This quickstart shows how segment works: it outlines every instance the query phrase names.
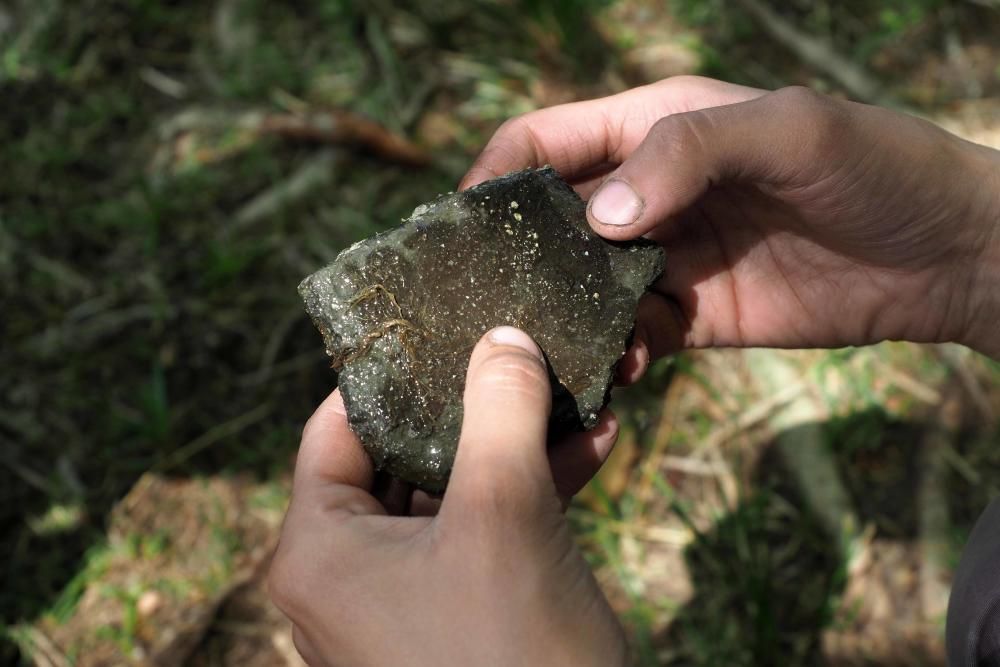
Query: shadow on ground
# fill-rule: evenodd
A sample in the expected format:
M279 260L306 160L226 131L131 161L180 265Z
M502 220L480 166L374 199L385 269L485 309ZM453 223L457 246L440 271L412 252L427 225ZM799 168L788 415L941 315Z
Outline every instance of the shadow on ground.
M858 522L867 529L857 543L866 551L849 573L847 556L792 482L793 476L773 443L768 445L755 470L751 493L708 532L700 534L684 553L695 593L663 635L653 640L665 655L677 656L669 664L772 666L819 665L889 667L943 664L943 616L925 617L922 608L927 596L921 588L927 541L942 537L947 544L946 562L937 564L949 579L965 537L990 497L989 487L972 489L963 477L950 470L939 481L948 492L950 521L945 535L929 536L921 533L919 494L925 476L920 463L928 425L894 420L877 408L823 424L829 445ZM962 435L956 449L985 476L1000 480L995 449L980 438Z

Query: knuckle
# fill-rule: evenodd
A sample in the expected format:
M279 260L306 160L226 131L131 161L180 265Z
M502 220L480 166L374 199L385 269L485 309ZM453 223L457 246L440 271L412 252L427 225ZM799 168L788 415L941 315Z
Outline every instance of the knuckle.
M523 114L506 119L496 131L489 142L488 148L509 152L523 152L530 147L530 114Z
M650 134L656 141L659 149L669 154L692 155L701 155L706 145L703 139L709 119L703 111L691 111L666 116L658 120L651 129Z
M779 101L784 105L807 111L816 111L827 102L829 98L806 86L788 86L779 89L773 93L774 98Z
M465 509L474 520L470 524L475 526L475 540L489 540L491 536L502 540L504 535L508 533L512 519L522 518L531 514L533 508L529 494L520 491L526 481L509 473L496 470L490 471L484 470L469 488L463 499Z
M529 114L523 114L504 121L495 132L477 160L473 168L481 169L492 177L499 177L511 171L529 166L537 160L537 151L532 139Z
M650 135L656 137L662 141L673 141L679 131L678 114L673 114L665 116L656 121L650 129Z
M267 587L268 593L275 606L287 616L293 620L298 617L301 601L297 585L298 579L295 575L295 571L288 561L288 552L279 545L279 549L274 556L267 575Z
M547 372L540 361L526 352L501 349L492 352L483 362L474 376L473 383L477 389L500 392L507 394L515 394L537 399L548 396L550 391Z
M520 114L506 119L499 127L495 133L493 138L510 138L515 136L519 136L523 132L527 122L526 118L528 114Z
M676 162L693 165L699 165L699 169L709 169L712 163L711 120L704 111L689 111L663 117L652 126L648 140L651 142L651 157L658 163L674 164Z
M665 86L673 88L675 87L681 89L690 87L701 86L712 80L700 76L688 74L682 74L668 77L660 82Z
M801 86L793 86L780 89L773 94L778 113L790 118L790 127L799 129L798 143L806 156L813 158L828 155L843 145L846 133L850 128L850 115L845 105L812 89Z

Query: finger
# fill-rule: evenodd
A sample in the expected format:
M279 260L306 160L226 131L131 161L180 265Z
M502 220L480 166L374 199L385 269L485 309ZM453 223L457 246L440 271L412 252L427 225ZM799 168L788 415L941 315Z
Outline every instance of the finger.
M637 323L632 343L615 368L615 384L619 386L630 386L640 379L647 369L650 362L650 356L645 334L643 330L644 325Z
M639 381L644 374L649 364L649 357L648 348L644 343L637 340L631 345L615 368L614 380L615 386L627 387Z
M619 165L615 165L615 167L611 169L606 173L599 176L574 181L571 185L578 195L585 201L589 199L599 188L604 182L610 172Z
M747 277L759 275L763 267L770 266L770 250L759 227L752 224L740 224L720 200L712 199L677 216L645 236L668 248L669 258L666 269L653 288L672 311L678 324L674 337L686 348L697 348L744 344L741 328L746 326L746 320L736 320L728 315L734 310L734 272L742 270ZM772 211L765 205L750 201L741 206L740 215L764 220ZM655 307L645 317L664 320ZM656 358L671 351L658 350L650 356ZM741 253L727 252L727 248L747 248ZM725 233L725 244L719 241Z
M353 513L384 513L384 508L369 494L374 478L374 469L371 461L355 434L349 428L345 407L340 391L336 389L320 406L306 424L297 458L293 484L293 506L298 500L317 505L317 494L323 494L322 505L327 510L343 510Z
M321 654L315 647L298 625L293 625L292 630L292 640L296 650L304 662L311 667L325 667L326 663L323 659Z
M613 152L613 138L619 133L607 111L614 98L602 98L547 108L510 119L498 129L459 185L462 190L513 171L550 164L567 180L572 181L578 173L589 171L593 167L607 161Z
M499 128L459 185L462 190L513 171L549 164L571 183L604 163L619 164L633 151L655 122L666 115L751 99L766 91L721 82L701 77L676 77L607 97L555 106L512 118Z
M555 499L555 491L546 453L546 440L551 403L551 391L545 364L540 350L527 334L512 327L500 327L490 332L478 343L471 356L464 395L464 418L455 462L441 511L443 516L450 507L497 510L536 504L544 498Z
M638 237L688 208L711 188L731 180L778 186L813 180L805 174L828 162L849 118L836 103L806 89L786 89L741 103L667 116L657 121L643 141L590 199L587 215L594 229L608 238L619 240Z
M383 506L389 515L398 516L404 516L410 513L410 502L413 491L412 485L385 472L375 474L371 493Z
M549 448L549 457L550 467L557 491L564 504L583 488L598 471L612 451L619 432L619 423L615 415L606 408L600 414L598 424L591 430L572 434Z
M410 512L411 516L435 516L440 509L441 503L441 498L429 494L423 491L417 490L412 495L410 506Z
M304 483L320 482L345 484L367 489L371 487L374 475L372 463L357 437L350 429L341 392L338 388L328 396L305 424L296 463L296 483L301 478Z
M688 346L690 337L690 325L681 308L673 298L658 292L649 292L640 299L637 315L637 329L642 332L642 339L645 344L649 362L679 351Z

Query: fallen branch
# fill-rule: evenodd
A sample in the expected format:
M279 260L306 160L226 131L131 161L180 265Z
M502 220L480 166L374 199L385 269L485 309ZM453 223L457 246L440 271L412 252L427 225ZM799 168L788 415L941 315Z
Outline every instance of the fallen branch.
M292 140L339 145L350 145L368 150L380 157L394 162L416 166L424 166L430 163L430 157L425 151L412 142L391 132L380 124L352 113L343 111L313 112L302 114L271 114L264 117L259 128L260 134L273 135Z
M242 414L227 421L214 426L186 444L172 451L168 456L152 467L153 472L161 473L177 467L199 453L226 438L234 436L271 414L273 407L270 403L264 403Z
M890 364L879 360L879 374L883 376L899 389L907 393L914 398L935 407L941 403L942 397L939 391L921 382Z
M900 107L899 101L885 92L883 86L866 71L837 52L829 42L802 32L767 5L759 0L737 0L738 4L753 17L772 38L796 54L803 62L828 75L844 87L849 94L861 101L876 103L885 106Z
M286 178L272 185L255 196L235 214L229 233L235 233L253 225L258 221L276 214L292 204L303 199L310 194L329 185L334 179L336 167L345 159L344 152L329 148L318 152Z
M947 491L945 487L948 470L947 451L953 451L953 443L961 422L961 407L957 398L951 398L941 406L936 417L923 437L921 479L918 489L920 568L920 602L925 620L934 623L940 622L946 614L951 571L949 563L951 534L951 525L949 520Z
M22 625L15 628L14 637L24 652L28 654L37 667L70 667L71 663L67 657L43 631L36 627Z
M823 424L829 417L828 412L808 392L802 392L782 409L771 414L768 420L771 429L776 435L776 446L804 500L838 548L838 552L850 562L858 552L857 546L861 535L861 524L830 449L827 445ZM762 391L775 394L785 388L802 382L803 372L795 368L781 353L765 349L748 350L746 355L751 374Z
M631 521L622 521L588 511L575 508L571 508L566 512L571 519L582 521L595 528L603 529L623 537L632 537L645 542L664 544L676 547L684 547L694 541L695 536L690 528L676 528Z
M424 166L431 163L431 156L416 144L373 121L353 113L341 110L306 110L284 113L249 110L238 112L222 109L191 107L165 120L155 132L161 145L152 159L151 169L154 173L168 171L189 163L212 164L231 159L247 150L263 137L275 137L285 141L304 142L366 151L389 162L412 166Z
M990 398L968 363L972 355L971 351L967 348L955 345L943 345L935 348L939 357L957 377L971 401L975 406L981 417L988 424L992 425L997 423L997 415Z

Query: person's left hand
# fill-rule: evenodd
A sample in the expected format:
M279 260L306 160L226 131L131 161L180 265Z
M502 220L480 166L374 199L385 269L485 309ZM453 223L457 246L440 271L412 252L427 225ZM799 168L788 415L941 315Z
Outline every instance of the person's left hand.
M292 498L268 583L275 603L293 622L296 647L311 665L624 665L628 656L623 632L576 545L563 514L564 498L588 479L610 449L618 431L613 418L606 416L596 434L546 450L546 432L552 397L542 354L525 333L503 326L486 336L473 351L466 382L464 423L451 480L436 516L392 517L370 491L373 478L372 464L348 426L341 398L335 391L306 425L296 467ZM553 475L563 479L560 489Z

